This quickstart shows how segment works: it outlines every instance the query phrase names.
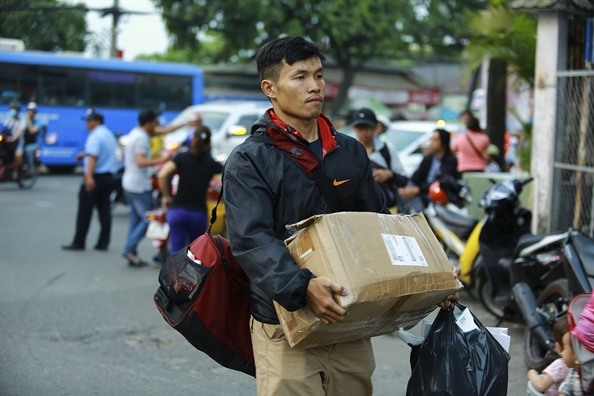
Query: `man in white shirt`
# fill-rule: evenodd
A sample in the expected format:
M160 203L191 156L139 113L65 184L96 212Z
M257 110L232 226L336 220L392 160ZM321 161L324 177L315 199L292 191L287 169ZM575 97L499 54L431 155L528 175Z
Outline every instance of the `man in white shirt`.
M152 191L151 177L153 170L153 166L170 160L171 156L153 159L151 153L150 136L167 133L172 131L164 129L157 131L159 115L156 111L150 109L141 111L138 118L140 124L129 133L124 153L125 168L122 180L122 185L127 201L130 206L130 220L126 244L123 251L123 255L127 260L129 265L135 267L142 267L148 264L137 256L137 246L145 234L148 226L148 221L145 216L145 212L152 210L154 206Z

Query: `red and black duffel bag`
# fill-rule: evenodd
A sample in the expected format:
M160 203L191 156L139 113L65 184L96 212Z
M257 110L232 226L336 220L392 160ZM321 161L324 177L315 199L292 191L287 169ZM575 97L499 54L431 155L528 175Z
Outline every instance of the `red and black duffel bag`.
M250 314L249 295L249 279L232 255L229 241L219 236L212 236L207 233L194 240L190 246L169 257L160 272L159 279L160 286L154 296L154 302L168 324L178 331L195 347L223 366L255 377L255 367L249 325Z

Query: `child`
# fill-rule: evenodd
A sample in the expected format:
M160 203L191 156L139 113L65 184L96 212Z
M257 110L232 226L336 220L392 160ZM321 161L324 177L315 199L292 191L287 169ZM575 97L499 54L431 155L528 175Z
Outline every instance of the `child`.
M527 374L529 380L537 391L544 392L545 396L558 396L558 388L561 383L567 376L569 369L563 359L564 358L558 358L543 370L542 375L539 375L537 371L533 369L529 370ZM562 357L564 352L563 338L566 334L569 335L568 323L566 317L564 316L555 323L553 327L553 331L557 353Z
M564 382L560 385L559 390L560 395L567 396L571 396L594 395L594 292L589 295L583 294L575 296L570 303L568 309L570 333L563 339L565 348L568 350L568 354L563 356L565 362L571 369Z
M568 331L563 337L563 348L562 357L564 362L570 369L565 379L559 387L559 396L583 396L581 389L579 374L577 370L578 366L577 358L574 352L571 340L571 335Z

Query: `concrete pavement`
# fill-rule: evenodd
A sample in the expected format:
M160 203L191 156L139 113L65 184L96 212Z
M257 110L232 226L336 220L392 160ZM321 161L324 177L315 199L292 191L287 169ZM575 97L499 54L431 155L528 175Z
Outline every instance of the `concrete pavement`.
M127 229L127 206L115 208L111 246L107 253L92 250L98 234L98 221L94 216L85 252L66 252L59 245L70 243L74 232L78 187L82 179L80 175L41 176L36 186L30 191L19 190L15 183L0 183L0 393L4 395L38 394L51 395L150 395L155 394L256 395L255 380L245 375L222 368L192 347L176 332L165 323L152 302L152 295L158 286L157 279L159 268L155 266L139 269L129 268L121 256ZM404 395L409 374L409 348L394 336L383 336L372 339L377 362L373 381L376 395ZM509 367L509 395L525 395L526 371L522 358L522 326L506 323L512 336L511 360ZM494 325L495 320L482 310L479 304L464 296L464 301L485 325ZM143 240L140 249L141 258L150 259L153 251L148 240Z

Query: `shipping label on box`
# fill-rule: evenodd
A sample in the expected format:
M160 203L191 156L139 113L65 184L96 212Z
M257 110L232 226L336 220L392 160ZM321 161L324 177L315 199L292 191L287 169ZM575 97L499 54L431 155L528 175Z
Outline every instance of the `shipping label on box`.
M275 302L278 317L291 347L313 347L349 341L394 332L398 327L411 328L435 309L438 303L461 288L461 283L454 277L450 263L422 214L408 215L394 215L354 212L342 212L327 215L315 216L293 225L294 235L286 241L286 245L298 266L308 268L313 274L330 278L345 287L350 293L346 296L335 295L336 302L350 312L343 321L325 326L307 307L290 313Z

